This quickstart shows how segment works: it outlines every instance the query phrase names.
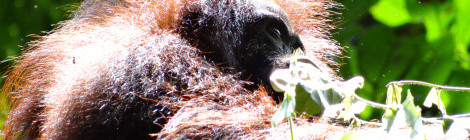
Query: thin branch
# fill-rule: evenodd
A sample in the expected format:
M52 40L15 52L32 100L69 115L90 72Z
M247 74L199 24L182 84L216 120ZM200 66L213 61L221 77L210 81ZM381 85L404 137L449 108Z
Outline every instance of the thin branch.
M448 117L453 118L470 118L470 113L464 113L466 114L461 114L453 115L445 116L442 118L450 118Z
M427 118L421 117L421 119L424 123L435 124L442 124L443 123L442 119L434 117L430 118Z
M421 81L411 80L402 80L400 81L393 81L386 85L386 87L387 87L393 84L399 85L408 84L421 85L435 88L445 90L463 91L465 91L470 92L470 88L468 87L462 87L446 86L434 84Z
M392 107L388 105L387 105L374 102L367 100L355 94L353 94L354 98L355 98L360 101L364 102L370 106L376 108L386 109Z
M422 117L423 122L430 123L442 123L440 124L444 123L441 121L444 119L449 119L464 118L470 118L470 113L468 113L464 114L450 115L446 115L442 117L430 117L428 118Z

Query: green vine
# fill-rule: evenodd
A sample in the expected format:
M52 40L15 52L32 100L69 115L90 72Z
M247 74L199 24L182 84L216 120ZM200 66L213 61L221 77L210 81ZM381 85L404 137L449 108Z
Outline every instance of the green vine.
M355 90L364 86L364 78L357 76L345 81L338 82L331 79L327 76L328 74L322 72L319 66L309 59L304 57L298 57L291 61L290 67L287 69L276 70L271 77L271 83L275 90L279 92L285 92L285 97L278 110L272 118L271 123L273 127L285 119L289 120L291 139L294 139L293 125L292 118L298 114L317 115L323 112L323 116L332 117L339 119L343 119L346 121L352 120L353 123L366 124L377 126L381 126L387 132L393 131L399 128L404 124L411 126L412 130L410 138L425 138L421 130L422 123L437 123L442 124L445 133L449 130L455 119L462 118L470 119L470 114L448 115L440 95L440 91L445 90L470 92L470 88L466 87L457 87L437 85L425 82L412 80L394 81L386 85L388 88L386 102L385 104L375 102L364 99L356 94ZM421 110L418 106L414 105L414 99L410 90L407 90L406 99L401 101L402 90L402 85L420 85L432 88L425 100L423 104L426 107L431 107L434 103L444 115L442 117L432 118L426 118L421 116ZM363 111L366 105L385 110L381 123L362 120L355 116Z
M468 87L462 87L448 86L438 85L421 81L411 80L401 80L399 81L393 81L387 84L386 87L389 87L391 85L403 85L407 84L412 85L420 85L434 88L443 90L460 91L470 92L470 88Z

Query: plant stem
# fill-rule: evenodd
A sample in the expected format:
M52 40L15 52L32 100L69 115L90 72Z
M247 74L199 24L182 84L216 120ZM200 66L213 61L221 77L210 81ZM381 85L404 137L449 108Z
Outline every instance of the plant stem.
M445 90L463 91L467 91L470 92L470 88L468 87L460 87L446 86L434 84L421 81L411 80L403 80L399 81L393 81L386 85L386 87L391 86L389 85L395 84L399 85L408 84L421 85L435 88Z
M451 118L469 118L470 117L470 113L466 113L464 114L450 115Z
M422 117L423 122L432 123L442 123L442 119L446 119L444 118L450 119L465 118L470 118L470 113L466 113L464 114L450 115L446 115L442 117L434 117L426 118Z
M384 109L390 108L390 106L383 104L378 103L367 100L361 97L356 94L353 94L354 98L356 98L356 99L366 103L367 104L372 107Z
M290 127L291 139L292 140L294 140L293 127L293 125L292 116L289 116L288 119Z

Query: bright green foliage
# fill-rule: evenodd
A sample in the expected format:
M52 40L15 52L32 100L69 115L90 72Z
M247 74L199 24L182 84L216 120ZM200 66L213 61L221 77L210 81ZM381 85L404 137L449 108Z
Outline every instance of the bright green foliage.
M470 53L469 49L470 45L470 17L469 19L470 11L470 1L466 0L454 0L452 4L455 8L455 23L451 26L452 34L454 37L454 41L456 44L457 58L455 59L459 59L463 60L461 66L466 69L470 69Z
M470 7L470 0L429 0L425 1L419 0L367 0L363 1L337 0L346 7L337 11L343 14L337 17L343 21L337 24L340 28L339 33L332 36L343 46L347 46L345 55L351 58L342 60L341 73L344 78L348 78L358 75L364 76L366 84L363 89L358 91L358 95L370 100L382 103L386 102L388 88L383 86L390 82L405 79L419 80L441 85L460 86L470 87ZM470 95L450 94L446 91L442 91L440 99L446 107L446 113L450 114L462 112L470 112ZM410 86L417 104L424 102L428 88ZM382 110L373 110L367 109L359 116L364 119L379 118L382 114ZM438 114L430 114L426 115L440 115ZM423 108L425 113L428 110Z
M379 2L370 8L370 11L375 19L389 26L394 27L400 26L404 24L408 23L411 18L406 8L406 0L380 0ZM394 8L389 8L392 7Z
M339 118L348 121L352 119L351 125L362 123L371 123L355 117L356 114L363 112L366 105L377 108L384 109L385 113L382 116L382 127L388 134L403 127L409 126L412 128L410 138L417 139L421 139L425 138L421 128L423 121L421 114L421 108L414 104L415 99L408 88L407 93L405 100L401 102L402 85L407 85L414 84L433 87L423 105L429 107L433 104L440 106L439 108L444 114L443 128L444 132L448 131L453 121L452 118L462 117L464 116L449 116L445 115L445 107L440 98L440 93L441 89L450 90L455 90L470 91L470 88L464 87L459 87L443 86L420 81L412 80L395 81L388 84L386 104L377 103L364 99L356 94L355 89L364 87L364 79L360 76L352 78L346 81L334 81L320 75L328 75L320 70L314 62L307 58L297 56L291 62L289 69L284 69L276 70L270 78L275 91L284 92L284 99L278 110L274 115L271 123L273 127L285 119L289 120L291 131L291 139L294 139L293 124L292 119L296 114L317 115L323 112L322 117ZM356 138L354 133L348 133L341 139L352 139Z

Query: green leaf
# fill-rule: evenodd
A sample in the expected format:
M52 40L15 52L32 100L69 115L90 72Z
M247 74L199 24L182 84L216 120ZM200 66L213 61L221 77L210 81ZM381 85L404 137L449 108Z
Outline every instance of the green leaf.
M315 99L311 97L311 93L308 93L301 84L298 84L295 89L296 95L295 97L296 101L295 111L301 113L305 112L310 115L317 115L321 113L324 109L320 100L319 99Z
M404 0L380 0L379 2L374 5L370 8L370 12L375 19L391 27L395 27L400 26L409 22L410 22L411 18L411 17L408 12L406 6L406 1Z
M400 105L386 109L384 116L382 118L383 126L381 127L385 129L387 133L390 133L391 131L395 131L399 129L400 128L405 127L407 123L406 121L405 112L403 109L403 107L400 103Z
M426 40L429 42L433 42L439 39L442 35L443 27L442 27L438 13L437 9L433 7L429 6L428 6L423 9L424 19L423 18L424 25L426 29Z
M444 133L447 133L454 121L453 120L448 118L444 118L443 120L443 124L442 125Z
M398 112L397 113L398 109L399 108L394 107L392 108L388 108L386 109L384 114L382 118L382 121L384 125L381 127L384 127L386 131L386 132L390 132L390 129L391 131L393 125Z
M271 124L273 128L274 127L279 123L285 119L289 117L295 116L295 112L294 111L296 103L295 101L295 97L291 97L293 96L287 92L284 94L284 98L280 106L280 107L273 116L271 120Z
M387 92L386 104L389 105L396 104L400 104L401 102L401 95L402 89L401 85L393 84L389 86Z
M457 53L455 57L459 59L461 63L461 66L467 70L469 70L470 68L470 53L468 50L470 46L470 30L468 30L470 27L470 18L467 17L470 15L470 1L466 0L455 0L453 1L453 5L456 11L456 14L455 23L452 27L452 32L455 40L454 41L456 44L456 49Z
M447 114L446 111L446 109L443 102L441 97L440 96L441 91L440 89L432 88L430 92L428 94L423 104L425 106L429 108L434 104L438 107L442 114Z
M408 90L407 95L407 97L403 103L403 108L405 113L406 119L406 121L412 128L411 138L415 138L417 136L421 135L419 132L420 129L422 125L421 114L421 109L417 106L414 105L414 99L410 91L411 90Z
M348 96L343 99L342 103L344 106L344 111L339 114L338 118L342 118L346 121L348 121L353 117L351 116L355 114L352 113L352 108L351 110L353 103L353 96Z

